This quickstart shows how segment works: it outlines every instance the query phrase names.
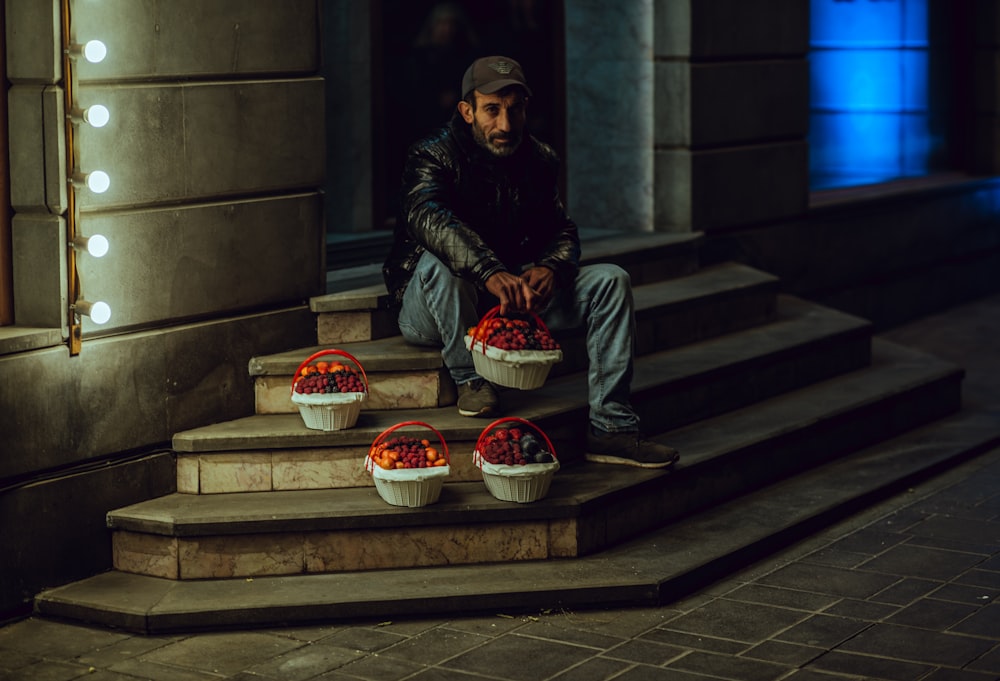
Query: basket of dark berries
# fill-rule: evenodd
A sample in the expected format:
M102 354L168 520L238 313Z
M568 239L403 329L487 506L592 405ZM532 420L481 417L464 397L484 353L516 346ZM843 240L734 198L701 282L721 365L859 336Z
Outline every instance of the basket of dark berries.
M372 475L376 490L387 503L398 506L418 507L437 502L445 479L450 473L450 459L447 445L441 433L426 423L418 421L405 421L386 429L373 442L365 461L365 467Z
M356 424L361 408L368 395L368 384L367 377L359 361L348 353L341 350L323 350L314 354L302 362L296 371L292 386L291 399L298 407L306 428L328 431L350 428ZM322 359L332 355L332 360ZM344 358L348 363L335 358Z
M487 312L476 326L470 328L465 338L466 345L472 354L476 372L485 379L497 385L525 390L538 388L543 385L553 364L563 360L562 350L538 315L519 315L499 316L499 305Z
M547 494L553 477L559 466L554 447L543 431L529 421L515 417L506 417L493 422L480 433L474 453L474 461L481 469L486 487L494 497L500 500L525 503L539 500Z

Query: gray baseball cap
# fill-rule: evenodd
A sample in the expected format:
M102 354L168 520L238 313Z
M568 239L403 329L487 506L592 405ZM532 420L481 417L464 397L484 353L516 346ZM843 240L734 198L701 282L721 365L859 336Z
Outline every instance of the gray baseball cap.
M469 66L464 75L462 83L462 98L467 97L474 89L484 94L492 94L508 86L514 85L522 87L529 96L532 94L527 84L522 68L518 62L508 57L500 56L490 56L477 59Z

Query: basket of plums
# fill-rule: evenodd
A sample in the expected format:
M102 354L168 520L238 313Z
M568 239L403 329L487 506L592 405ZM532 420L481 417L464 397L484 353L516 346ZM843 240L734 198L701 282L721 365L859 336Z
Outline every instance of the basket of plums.
M481 470L484 482L489 492L498 500L526 503L542 499L548 493L553 476L559 468L559 462L551 442L542 430L529 421L516 417L505 417L495 421L485 428L479 436L474 453L474 462Z

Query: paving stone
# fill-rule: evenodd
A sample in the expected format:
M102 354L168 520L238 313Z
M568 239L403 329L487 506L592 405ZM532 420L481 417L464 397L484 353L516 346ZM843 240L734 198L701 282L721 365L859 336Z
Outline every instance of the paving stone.
M769 638L778 632L804 619L806 615L799 611L758 604L752 604L720 599L705 605L691 613L678 617L667 624L665 628L679 631L747 642L758 642Z
M76 658L81 663L101 668L110 667L118 662L136 657L181 639L176 636L131 636L125 639L104 647L93 650Z
M553 678L552 681L604 681L614 678L621 678L617 676L631 664L627 662L599 657L587 660L580 664L573 667Z
M40 660L14 671L3 672L0 677L4 681L24 681L28 680L35 681L69 681L88 674L88 666L47 660Z
M840 646L843 651L882 656L902 660L909 660L926 663L932 665L962 667L991 649L996 642L956 634L932 632L924 630L887 624L875 624Z
M870 559L872 555L861 553L851 552L832 549L826 549L812 553L804 559L804 562L813 563L824 565L848 568L854 567Z
M305 644L281 637L257 632L225 632L221 633L210 633L183 639L158 648L132 660L141 663L155 663L217 674L234 674L270 658L300 647ZM114 667L118 671L124 671L123 667Z
M816 615L776 635L776 639L790 642L823 647L830 649L868 627L872 624L861 620L825 615Z
M614 681L706 681L706 677L700 674L689 673L683 671L643 665L637 665L623 672L620 676L614 677Z
M977 566L979 569L1000 572L1000 553L998 553Z
M671 645L677 647L692 650L699 650L729 654L738 654L748 649L748 644L740 642L670 630L661 628L644 633L641 638Z
M15 649L0 647L0 673L16 670L38 661L37 657Z
M966 670L952 669L946 669L942 668L936 670L920 681L997 681L997 677L989 673L984 673Z
M645 664L660 666L685 654L687 651L683 648L644 639L640 639L625 642L603 653L603 657Z
M696 651L688 654L668 664L667 667L716 677L737 679L741 681L769 681L779 678L789 673L791 666L746 658L740 658Z
M967 665L967 669L975 671L994 673L1000 679L1000 644L994 649Z
M217 673L169 664L162 664L157 662L143 661L137 658L133 658L114 665L107 671L124 675L129 678L136 677L149 681L218 681L223 675Z
M808 646L796 643L791 643L775 640L767 640L747 651L741 656L799 667L802 666L826 652L824 648Z
M726 594L726 599L759 603L813 612L821 610L838 600L838 597L825 594L819 594L806 591L788 589L757 584L749 584Z
M976 606L925 598L918 600L885 620L889 623L942 631L946 630L978 610Z
M769 585L852 598L866 598L886 588L898 580L888 575L850 570L834 567L793 563L761 579L761 583Z
M590 647L601 650L610 648L620 645L628 636L611 636L601 633L588 630L582 630L547 621L532 622L520 626L517 631L518 635L535 637Z
M471 633L494 636L525 626L524 622L521 618L509 617L489 616L485 617L471 617L447 621L446 627Z
M112 645L117 642L130 638L129 634L35 618L31 618L0 628L0 649L13 649L38 658L73 659L88 652Z
M442 627L431 629L380 651L380 655L388 657L398 657L424 665L434 665L457 654L478 646L491 640L489 637Z
M367 679L373 681L392 681L413 675L424 669L422 665L399 658L379 655L369 655L347 664L331 672L337 679L343 674L345 679Z
M865 528L852 533L843 539L832 543L829 548L834 550L866 554L873 556L882 553L893 546L906 541L907 536L898 532L892 532L871 528Z
M941 582L919 579L907 578L899 581L888 588L871 597L869 600L880 603L904 606L938 589L942 584Z
M899 606L868 601L863 601L852 599L844 599L823 610L824 614L835 615L868 621L881 621L899 610Z
M439 665L449 669L481 674L484 669L496 676L514 681L531 681L552 676L593 656L594 650L583 647L550 641L530 639L513 634L505 634L485 644L456 656ZM523 655L530 641L530 663Z
M348 627L337 631L322 640L324 644L355 650L370 652L378 651L391 646L407 639L401 634L368 627Z
M979 543L956 540L948 538L920 536L910 538L906 543L909 545L943 549L968 553L978 554L983 557L989 556L995 549L995 546L987 543Z
M972 569L955 578L954 582L965 585L978 586L993 590L1000 590L1000 572L991 571L976 569Z
M849 674L868 679L874 678L895 681L915 681L934 668L932 666L900 660L887 659L882 657L853 654L836 651L832 651L809 664L810 668L820 669L841 674Z
M934 516L923 521L908 530L912 535L959 540L978 544L983 543L996 545L1000 543L1000 522L979 521L966 518L960 518L941 516Z
M787 677L784 681L849 681L862 678L855 676L846 676L838 674L828 674L823 672L808 670L797 670Z
M930 593L935 599L980 605L984 605L995 601L1000 595L1000 590L989 588L952 583L944 585Z
M964 620L951 627L951 631L970 635L990 638L996 641L1000 641L1000 605L992 604L982 608Z
M303 681L343 666L364 656L364 652L320 643L312 643L305 647L249 667L245 671L250 674L278 681Z
M420 671L414 675L406 677L407 681L481 681L481 677L475 677L465 673L452 670L443 669L439 667L432 667ZM358 677L353 675L349 676L336 671L318 677L313 681L357 681ZM375 681L380 681L380 677L368 677ZM246 681L257 681L249 679Z
M569 629L584 630L616 638L626 638L636 636L673 619L679 615L680 611L672 607L649 608L640 607L616 610L571 611L544 615L541 620Z
M858 567L862 569L903 576L948 581L980 562L982 558L978 555L907 545L891 549Z

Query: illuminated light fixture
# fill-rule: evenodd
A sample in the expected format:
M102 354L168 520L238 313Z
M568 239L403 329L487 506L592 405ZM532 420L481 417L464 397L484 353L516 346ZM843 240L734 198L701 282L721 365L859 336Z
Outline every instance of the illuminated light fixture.
M81 299L77 301L74 307L76 313L80 315L87 316L96 324L105 324L110 320L111 314L111 308L106 302L100 301L92 302Z
M106 192L110 186L110 178L106 172L100 170L96 170L89 173L75 173L71 179L72 183L78 186L85 186L93 192L98 194Z
M73 122L78 124L82 122L90 125L96 128L104 127L110 121L110 112L104 105L96 104L84 109L75 109L71 112L70 117Z
M88 61L92 63L99 63L104 60L107 54L107 49L104 43L98 40L91 40L82 45L76 44L71 45L67 52L71 58L78 58L82 56Z
M109 247L109 240L104 236L99 234L95 234L89 237L79 236L74 238L72 245L79 250L86 251L93 257L100 258L107 254Z

